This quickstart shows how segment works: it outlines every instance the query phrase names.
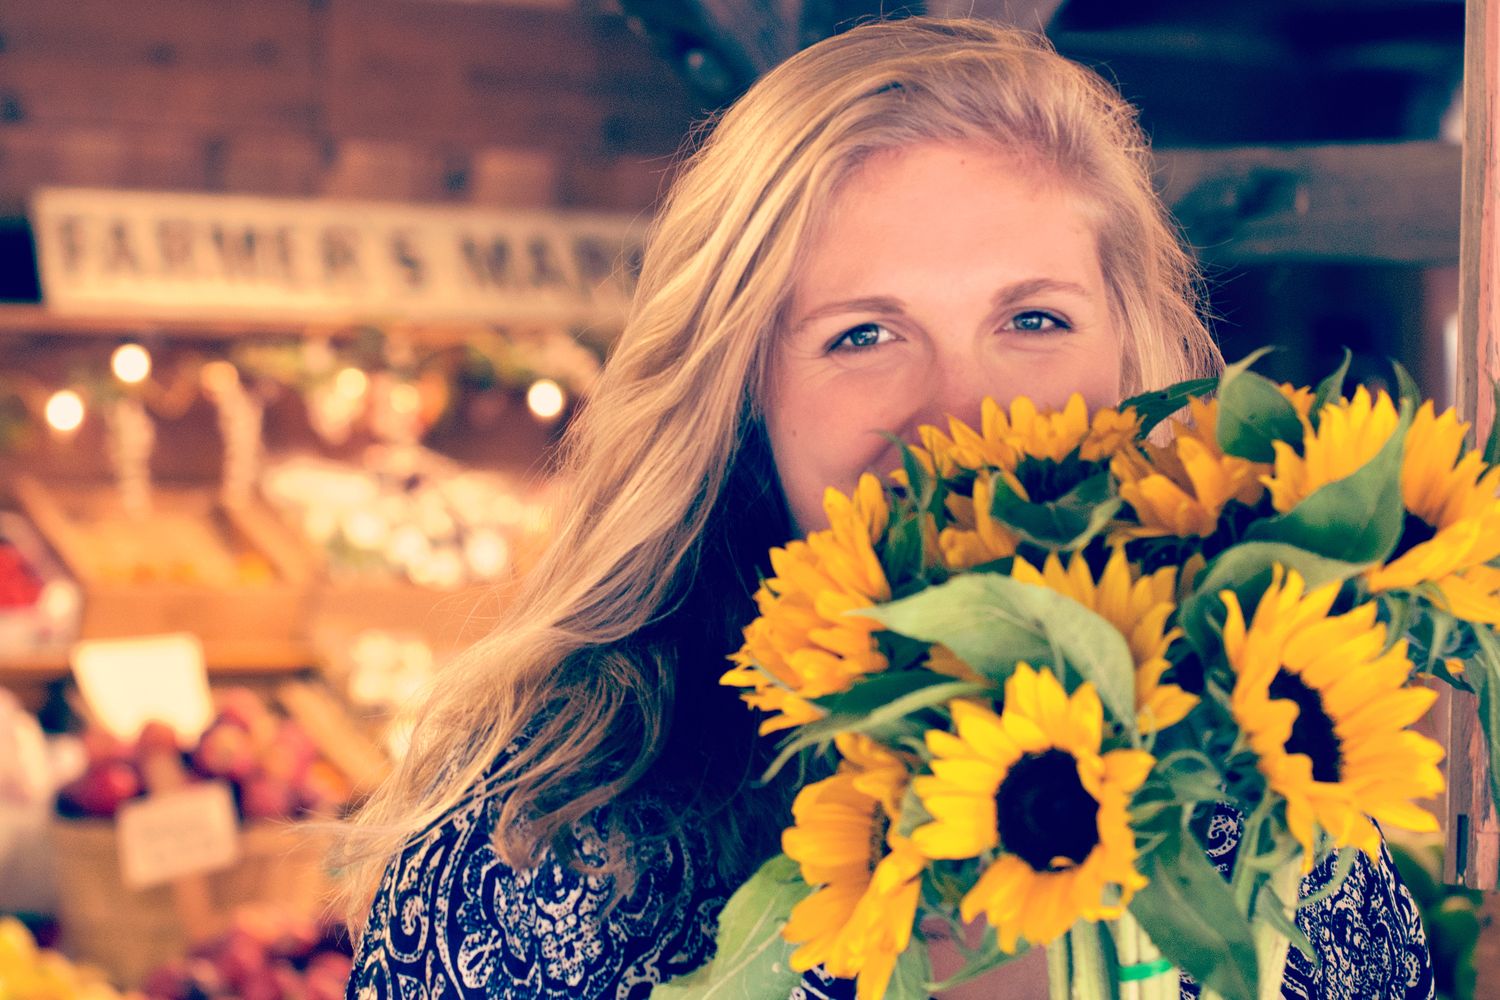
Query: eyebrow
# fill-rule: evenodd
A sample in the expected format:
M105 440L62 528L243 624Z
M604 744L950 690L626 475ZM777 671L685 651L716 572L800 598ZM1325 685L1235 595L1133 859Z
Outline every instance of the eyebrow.
M1065 293L1089 299L1089 291L1079 283L1049 278L1023 279L1002 287L991 298L992 314L1000 311L1019 300L1023 300L1044 293ZM792 332L796 333L815 321L832 316L855 312L896 313L904 311L905 303L898 298L887 296L870 296L826 303L810 311L793 326Z

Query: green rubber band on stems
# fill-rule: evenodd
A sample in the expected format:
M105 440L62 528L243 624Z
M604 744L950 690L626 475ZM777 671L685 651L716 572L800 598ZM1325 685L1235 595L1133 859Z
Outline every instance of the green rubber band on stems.
M1118 981L1122 983L1139 981L1149 979L1166 973L1172 970L1173 964L1163 957L1154 961L1124 966L1118 972Z

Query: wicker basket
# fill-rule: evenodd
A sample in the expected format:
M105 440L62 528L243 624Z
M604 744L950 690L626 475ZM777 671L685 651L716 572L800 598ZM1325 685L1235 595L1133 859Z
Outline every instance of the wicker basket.
M229 916L238 906L269 902L293 912L317 916L325 907L331 884L324 861L328 841L327 834L281 823L252 823L241 828L241 858L233 867L203 876L219 923L217 927L184 927L171 884L138 891L127 888L121 878L114 822L105 820L55 820L52 829L64 950L77 960L102 967L119 985L137 987L154 967L169 959L182 956L195 941L200 941L227 927Z

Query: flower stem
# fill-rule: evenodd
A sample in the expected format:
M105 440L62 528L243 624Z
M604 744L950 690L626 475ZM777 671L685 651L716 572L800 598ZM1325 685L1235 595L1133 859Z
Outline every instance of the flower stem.
M1257 919L1254 924L1253 934L1256 950L1261 1000L1280 1000L1290 944L1289 939L1267 919ZM1293 860L1284 864L1269 876L1269 886L1275 899L1274 905L1281 907L1284 915L1291 916L1286 901L1290 897L1295 905L1295 894L1300 883L1299 864Z
M1066 936L1070 946L1073 966L1072 1000L1114 1000L1114 970L1106 968L1106 962L1099 936L1102 929L1098 924L1080 919Z
M1068 936L1063 935L1046 946L1048 965L1049 1000L1071 1000L1071 983Z
M1113 924L1119 968L1115 971L1119 979L1119 1000L1177 1000L1180 994L1179 975L1177 969L1164 962L1161 953L1127 909ZM1152 967L1160 964L1167 967L1155 972ZM1139 973L1144 978L1135 978L1132 972Z

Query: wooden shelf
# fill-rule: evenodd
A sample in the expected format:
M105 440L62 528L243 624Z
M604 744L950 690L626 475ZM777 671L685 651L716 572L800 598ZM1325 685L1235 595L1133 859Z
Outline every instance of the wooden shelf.
M75 315L59 314L40 304L0 304L0 338L11 336L50 336L118 339L167 338L205 341L263 338L299 338L314 334L336 338L352 338L369 329L372 324L352 320L347 324L247 318L239 319L196 319L168 316L154 318ZM488 324L477 322L424 322L402 320L380 325L385 331L415 342L439 344L462 343Z
M206 642L205 651L209 673L219 675L256 674L291 674L307 670L314 665L314 654L304 643L257 640ZM61 650L35 655L0 657L0 685L9 683L24 684L42 683L69 675L70 669L67 651Z

